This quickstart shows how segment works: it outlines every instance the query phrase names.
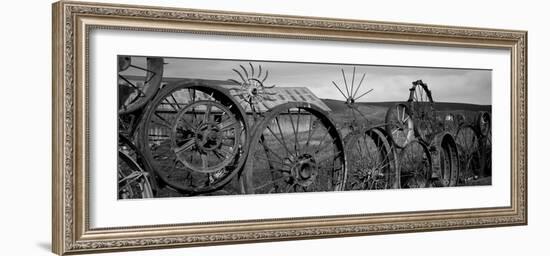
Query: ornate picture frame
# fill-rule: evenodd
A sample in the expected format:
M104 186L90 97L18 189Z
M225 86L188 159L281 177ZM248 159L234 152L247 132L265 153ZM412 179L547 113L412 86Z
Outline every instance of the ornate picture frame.
M522 225L527 225L527 32L507 30L352 20L199 10L62 1L53 4L52 95L53 99L52 144L52 202L52 246L53 252L61 255L79 253L210 245L381 234ZM90 165L90 136L92 122L89 103L94 94L90 93L90 34L98 30L155 32L160 37L165 33L184 33L196 35L216 35L271 39L289 39L336 42L370 43L409 46L450 47L505 50L510 52L510 100L510 133L509 206L497 205L486 207L366 213L309 215L216 221L163 223L151 225L92 227L94 200L91 194Z

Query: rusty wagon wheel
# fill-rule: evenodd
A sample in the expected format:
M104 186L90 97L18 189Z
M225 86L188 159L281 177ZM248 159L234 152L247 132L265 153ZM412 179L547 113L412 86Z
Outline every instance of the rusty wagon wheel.
M373 129L363 130L358 132L354 132L346 136L345 140L347 167L348 171L345 190L361 190L382 189L397 188L399 184L398 179L397 162L396 153L394 149L386 138L385 130L378 128L371 128Z
M431 151L433 171L431 176L435 179L433 185L446 187L451 186L456 186L458 181L460 165L457 146L453 137L451 134L444 132L434 136L431 146Z
M117 199L124 199L150 198L154 197L154 191L150 175L138 163L141 159L141 154L129 140L123 136L119 135L118 148L118 169L117 173L118 185Z
M240 170L246 160L248 128L245 114L239 104L235 103L225 89L196 82L182 82L165 86L147 108L144 121L140 129L141 147L149 166L164 183L187 195L192 195L210 192L219 189L229 182Z
M436 114L434 108L434 103L431 92L428 88L428 85L421 80L417 80L412 83L412 87L409 89L410 93L408 101L410 109L414 123L415 135L421 138L424 142L429 143L437 131L435 126L437 122L436 118Z
M153 57L149 57L145 58L141 57L118 56L118 114L122 115L131 113L145 106L153 97L161 86L164 62L163 58Z
M432 172L432 160L430 152L427 145L420 140L414 139L407 144L401 151L398 158L399 168L399 188L422 188L427 186Z
M482 111L480 112L479 112L476 118L476 125L479 132L482 136L489 136L491 132L491 116L488 112Z
M118 180L118 199L128 199L149 198L153 198L153 190L149 180L148 173L142 170L142 168L125 152L118 150L118 170L117 174Z
M485 163L484 156L482 152L482 148L480 136L476 129L472 125L466 124L462 124L457 131L455 136L455 140L457 145L459 156L461 171L459 174L459 182L466 180L466 179L475 175L481 175L483 171Z
M393 144L398 148L403 148L414 139L414 124L409 107L405 104L399 103L389 108L386 114L385 120L386 124L385 128L389 138Z
M346 176L346 163L344 153L344 144L334 123L323 110L314 105L298 102L290 102L278 106L270 110L256 128L250 146L250 150L244 175L243 186L245 193L250 194L281 193L343 190Z
M482 152L484 163L483 169L480 175L486 176L490 176L492 173L492 123L491 114L487 112L483 111L478 113L476 120L476 125L479 132L481 136L480 136Z

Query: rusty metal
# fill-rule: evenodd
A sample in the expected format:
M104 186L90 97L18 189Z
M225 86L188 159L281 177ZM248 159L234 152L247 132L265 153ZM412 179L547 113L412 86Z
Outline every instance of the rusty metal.
M453 136L448 133L445 132L435 135L429 148L432 158L432 165L433 167L431 177L433 186L442 186L446 187L451 186L456 186L458 182L460 168L460 164L457 146Z
M376 127L363 131L356 131L347 135L345 139L347 166L346 190L361 190L382 189L399 188L399 177L397 158L394 148L388 140L384 129Z
M119 61L118 84L119 101L118 108L118 115L125 115L137 111L143 108L155 95L160 87L162 79L164 62L162 58L156 58L150 57L146 58L146 68L131 64L133 63L131 57L125 56L119 56L118 61ZM132 79L129 77L131 73L132 70L136 79Z
M429 184L433 170L433 164L431 153L427 145L421 140L415 139L406 144L405 147L399 151L398 155L399 173L399 188L420 188L427 187Z
M118 199L125 199L148 198L154 197L153 187L152 183L154 183L151 179L149 173L142 168L140 163L143 158L140 153L130 140L122 135L119 135L118 152L118 159L117 168L118 166L117 177L118 181L117 183L118 190L117 195Z
M231 79L228 80L240 87L237 93L232 94L234 97L243 99L242 105L246 112L249 108L252 113L255 120L259 111L259 105L264 101L275 101L272 97L275 93L268 90L275 87L275 85L266 86L265 83L269 75L269 70L263 70L261 65L258 65L257 74L253 64L249 63L250 70L241 65L236 69L232 69L238 76L239 80Z
M249 135L248 123L245 112L238 103L233 100L228 90L220 87L206 84L200 81L192 82L178 82L164 86L152 102L148 106L140 131L140 147L144 154L148 165L158 176L162 182L177 190L184 195L193 195L215 191L222 187L235 177L245 162L248 143L246 141ZM226 128L226 122L230 122L231 132L225 135L218 133ZM209 108L214 109L218 113L206 114ZM194 125L185 124L192 119L196 121ZM223 138L232 142L223 141Z
M171 140L171 149L176 155L177 160L186 167L196 172L211 173L217 172L231 163L238 153L239 149L239 136L241 133L241 127L239 121L229 109L220 103L215 101L196 101L186 106L180 110L173 124Z
M455 139L459 154L460 163L462 167L461 170L464 170L460 173L459 180L459 184L464 184L466 180L478 177L482 175L485 167L485 154L481 151L483 150L482 146L481 136L476 128L471 124L462 124L456 132Z
M437 113L429 86L421 80L413 82L406 102L396 104L387 110L384 123L371 124L358 101L373 89L362 90L366 74L357 79L355 66L350 77L341 69L343 84L332 81L338 92L343 96L349 118L340 128L322 108L305 100L280 102L277 97L284 99L283 93L273 85L265 86L270 72L259 64L240 65L233 69L237 79L227 79L228 85L218 86L204 80L183 80L161 87L164 62L162 58L147 58L147 68L136 66L131 57L119 56L119 67L119 130L123 138L128 138L136 155L132 158L125 154L124 146L119 146L119 164L138 168L125 168L125 172L119 171L119 184L132 182L131 191L124 184L121 197L136 197L139 187L150 191L140 196L151 196L164 185L189 196L219 191L232 180L238 177L241 193L267 193L406 188L433 186L456 186L466 179L464 171L460 174L460 165L470 168L478 162L479 173L487 173L487 154L490 162L490 113L479 113L475 125L470 125L461 113ZM467 140L461 140L458 145L454 140L466 138L472 129L477 133L477 148L467 145ZM143 72L141 76L130 75L132 70ZM298 88L290 88L297 92Z
M399 153L400 173L409 172L404 157L411 154L407 147L408 143L420 141L421 143L414 147L421 148L425 157L430 159L430 173L425 182L415 182L415 187L430 186L455 186L464 183L465 179L470 179L469 172L481 173L490 170L490 143L490 114L486 112L479 113L474 124L469 123L463 113L445 113L437 112L431 91L426 83L421 80L412 82L412 86L409 90L409 96L406 103L399 103L387 110L386 119L386 130L391 141ZM406 178L402 176L401 182L405 182ZM409 185L401 183L403 188ZM480 135L482 130L487 135ZM412 127L414 134L409 133Z
M145 68L132 64L132 57L126 56L118 56L118 78L117 87L119 96L118 111L118 198L122 199L129 198L140 198L153 197L157 189L157 185L156 180L152 171L145 163L146 160L140 149L136 146L135 137L136 132L139 128L140 122L143 116L145 106L159 90L163 72L163 67L164 63L162 58L145 58L147 67ZM128 73L129 69L142 71L139 75L129 78Z
M476 128L480 134L481 148L480 153L481 151L483 162L484 160L483 168L481 174L483 176L490 176L492 171L492 127L491 128L492 123L491 114L484 111L478 112L475 122Z
M407 101L414 121L415 134L425 142L429 144L435 135L441 131L439 124L436 119L436 115L431 91L429 90L428 85L421 80L412 82L412 86L409 90L409 97Z
M334 123L323 110L314 105L301 102L292 102L280 105L270 110L256 127L254 135L250 141L251 145L243 181L243 187L246 194L261 193L280 193L343 190L346 176L346 165L343 141Z
M403 148L414 139L415 124L412 117L411 111L408 105L402 103L398 103L388 109L385 119L386 124L385 126L386 132L393 145L399 148Z
M363 82L366 76L366 73L363 74L359 82L355 88L356 68L357 67L353 67L352 73L352 77L350 86L348 87L347 79L345 73L345 71L342 67L341 72L343 80L343 86L340 83L340 86L334 81L331 82L340 93L343 97L345 101L345 104L348 108L347 114L351 117L351 121L346 125L348 127L342 127L352 132L359 129L364 129L369 125L369 121L367 117L360 111L357 104L358 100L373 91L373 89L368 89L370 90L360 92L361 87L362 89ZM343 87L345 89L345 94L343 89L339 87ZM356 95L362 93L358 96ZM358 120L361 118L363 120Z

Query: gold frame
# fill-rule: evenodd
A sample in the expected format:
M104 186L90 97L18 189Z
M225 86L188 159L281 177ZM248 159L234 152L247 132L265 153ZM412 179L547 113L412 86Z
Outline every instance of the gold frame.
M379 234L502 226L527 224L527 31L519 31L366 21L229 12L74 2L61 1L53 4L53 107L52 183L53 197L53 251L58 254L207 245ZM327 40L336 40L368 42L508 49L511 53L511 206L505 207L370 214L220 222L196 224L179 224L139 227L121 227L105 229L90 229L88 219L88 195L87 191L88 159L88 105L87 60L88 31L99 28L171 32L181 32Z

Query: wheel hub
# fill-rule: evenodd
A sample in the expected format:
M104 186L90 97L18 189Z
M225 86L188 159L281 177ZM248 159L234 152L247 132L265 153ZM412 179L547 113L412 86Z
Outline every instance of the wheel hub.
M353 97L349 97L346 99L346 103L345 103L347 106L351 108L354 107L355 99Z
M300 156L294 160L292 166L291 170L291 174L293 178L294 183L298 184L302 186L306 187L310 185L314 182L316 177L318 174L318 167L314 158L310 155L307 154Z
M208 122L210 123L205 123L201 125L196 129L195 134L195 138L196 144L200 149L210 151L215 149L219 147L221 143L220 136L220 130L217 124L212 122Z
M254 87L253 86L250 90L250 94L254 96L258 95L258 88Z

